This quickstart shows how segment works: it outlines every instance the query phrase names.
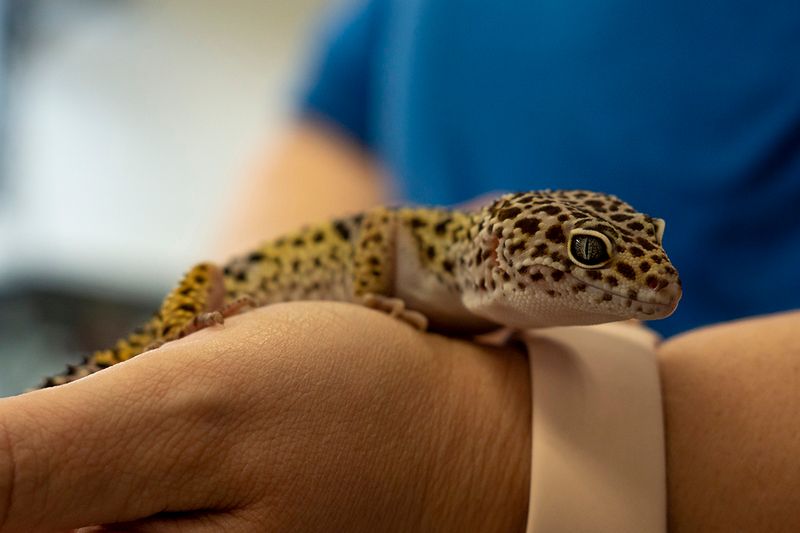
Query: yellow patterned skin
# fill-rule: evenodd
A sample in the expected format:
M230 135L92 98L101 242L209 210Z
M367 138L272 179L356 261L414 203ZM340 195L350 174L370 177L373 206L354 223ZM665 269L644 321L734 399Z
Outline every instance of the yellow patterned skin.
M475 333L499 326L526 327L587 324L633 318L650 319L666 317L674 310L681 295L679 278L662 247L664 222L640 213L614 196L586 191L538 191L504 195L474 212L437 208L376 208L361 214L305 228L275 240L232 260L222 268L206 262L193 267L164 301L151 320L109 349L93 353L82 365L69 367L64 374L46 379L43 386L60 385L135 356L151 348L182 337L252 307L297 300L335 300L361 303L389 312L424 330L427 325L444 332Z
M223 299L222 283L223 279L221 269L210 263L201 263L192 268L166 297L160 308L147 323L136 329L129 335L117 341L113 348L97 351L86 357L81 365L70 365L65 373L47 378L41 386L48 387L63 384L134 357L150 348L181 337L187 334L198 317L222 307Z

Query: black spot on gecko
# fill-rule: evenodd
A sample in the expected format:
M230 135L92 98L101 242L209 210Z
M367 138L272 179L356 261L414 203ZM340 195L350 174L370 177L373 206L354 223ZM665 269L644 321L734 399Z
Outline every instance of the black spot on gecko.
M412 228L417 229L422 228L427 226L427 221L424 220L418 217L414 217L410 220L410 224Z
M444 260L442 264L442 268L448 273L452 273L454 269L454 264L452 261L448 260Z
M553 205L546 205L535 210L534 213L543 212L551 216L559 214L561 212L561 208L557 206Z
M634 217L630 216L632 215L618 213L610 216L610 219L616 222L624 222L629 220ZM617 208L618 210L618 206L614 206Z
M551 277L553 281L557 282L561 280L563 278L564 274L561 270L555 270L551 272Z
M635 246L631 246L629 249L630 253L635 257L640 257L644 255L644 252L640 248Z
M243 282L247 280L247 275L246 271L240 271L235 274L234 278L238 281Z
M197 312L197 311L196 307L192 304L188 303L183 303L185 304L181 304L178 308L180 310L186 311L193 314Z
M603 295L602 300L605 301L611 301L612 299L612 295L607 293Z
M566 241L565 235L563 229L561 225L553 225L545 232L545 237L551 241L557 243L562 243Z
M301 247L305 246L305 241L301 238L303 237L297 237L292 241L292 245L295 247Z
M634 231L640 231L645 228L644 227L644 226L641 222L635 221L628 224L627 223L627 227Z
M324 239L324 233L321 231L317 231L313 234L312 238L314 242L318 243L323 241Z
M544 277L542 273L538 271L537 271L530 276L531 281L535 282L544 279Z
M640 270L644 273L645 273L649 271L651 267L650 263L646 261L642 261L639 266Z
M436 249L432 246L428 246L426 250L426 254L429 260L430 259L431 260L435 258L436 254Z
M557 294L555 290L549 289L545 291L548 295L549 296L555 298Z
M254 263L259 262L264 260L265 256L262 252L256 251L248 255L247 260L252 263Z
M341 221L336 221L333 225L334 229L341 238L343 240L347 241L350 237L350 231L348 227Z
M593 280L597 281L601 279L603 275L599 272L595 270L590 270L586 272L587 277L588 277Z
M585 204L591 207L597 211L601 213L605 213L606 211L605 203L599 200L587 200L586 199Z
M518 207L509 207L500 210L497 215L499 221L503 221L515 217L521 213L521 209Z
M614 276L610 274L608 275L607 275L605 279L606 283L612 287L616 287L618 284L618 279Z
M520 229L524 233L528 235L533 235L537 232L539 228L540 220L531 216L530 218L525 218L515 221L514 228Z
M445 234L447 227L447 225L453 220L450 218L446 218L434 226L434 230L436 234L441 235Z
M632 281L636 277L634 269L628 264L623 262L618 262L616 265L616 270L626 278Z
M380 264L380 260L378 257L374 256L370 256L368 259L368 263L373 266L379 266Z
M656 249L656 247L650 243L650 242L645 239L641 237L640 236L637 240L638 244L647 251L652 251Z
M514 254L525 248L526 244L524 241L520 240L508 246L507 245L507 250L510 254Z

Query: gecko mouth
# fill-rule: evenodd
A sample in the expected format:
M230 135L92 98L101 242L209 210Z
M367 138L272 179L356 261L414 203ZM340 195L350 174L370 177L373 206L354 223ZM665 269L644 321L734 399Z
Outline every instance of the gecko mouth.
M551 270L551 271L558 270L576 282L585 284L586 286L591 287L604 293L624 300L654 307L655 309L653 313L644 313L647 314L657 314L662 311L667 311L671 312L677 305L679 298L676 298L669 303L664 303L642 300L614 292L604 287L599 286L586 280L579 278L570 272L543 265L542 267Z

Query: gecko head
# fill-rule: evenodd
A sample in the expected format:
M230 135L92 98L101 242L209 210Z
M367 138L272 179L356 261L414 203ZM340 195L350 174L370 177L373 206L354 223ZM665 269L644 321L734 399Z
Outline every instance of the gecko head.
M478 315L516 327L591 324L636 318L646 320L664 318L674 312L681 295L681 285L678 274L662 247L665 225L663 220L645 215L613 196L586 191L539 191L505 195L477 213L471 235L475 248L471 256L463 260L464 305Z

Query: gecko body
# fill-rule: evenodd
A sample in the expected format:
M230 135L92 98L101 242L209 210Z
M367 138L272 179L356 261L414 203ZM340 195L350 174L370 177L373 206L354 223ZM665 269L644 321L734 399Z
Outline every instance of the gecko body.
M222 268L206 262L191 268L151 320L109 349L96 352L58 376L46 379L44 387L69 382L207 326L250 308L294 300L334 300L361 303L395 314L419 328L462 333L477 333L503 326L518 328L590 324L629 319L658 319L672 314L681 296L681 280L662 247L664 221L638 212L614 196L587 191L538 191L504 195L481 208L471 211L436 208L375 208L358 215L314 225L269 242L247 254L233 259Z

